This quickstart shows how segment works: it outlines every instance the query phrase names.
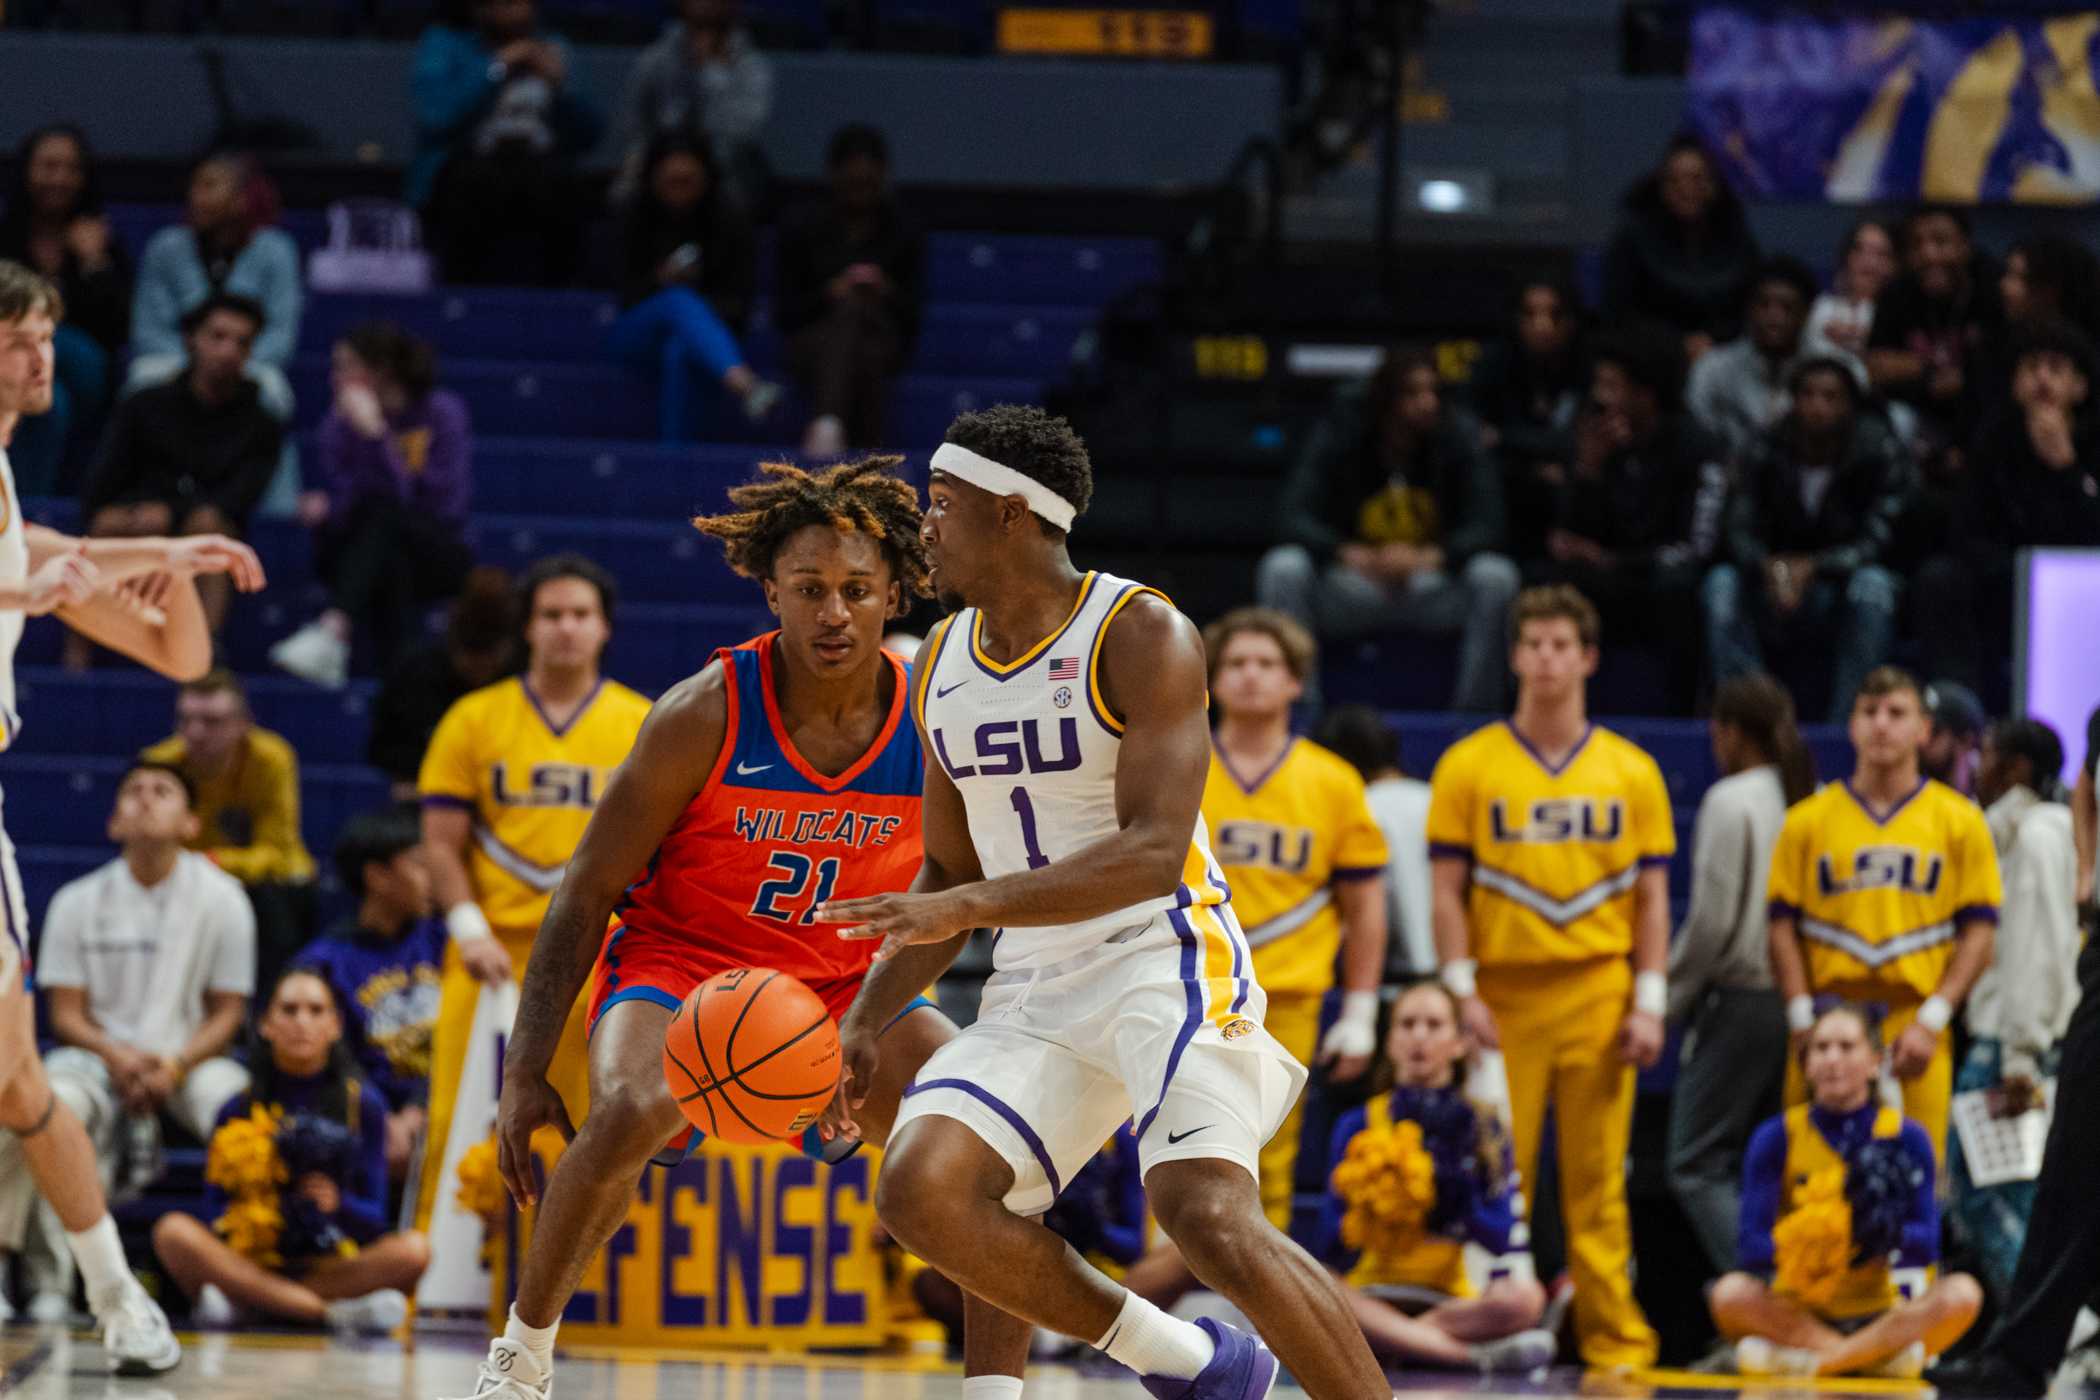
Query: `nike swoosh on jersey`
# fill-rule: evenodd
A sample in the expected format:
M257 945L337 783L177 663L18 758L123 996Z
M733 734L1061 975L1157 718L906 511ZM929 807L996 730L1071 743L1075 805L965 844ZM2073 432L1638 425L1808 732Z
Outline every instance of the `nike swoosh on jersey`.
M1181 1141L1205 1130L1212 1125L1203 1125L1197 1128L1178 1133L1170 1132L1167 1137L1169 1145L1177 1144Z
M946 687L937 689L934 696L936 700L945 698L948 694L970 683L967 677L966 680Z
M770 763L765 765L749 766L739 760L735 770L738 775L750 775L766 771L775 765Z

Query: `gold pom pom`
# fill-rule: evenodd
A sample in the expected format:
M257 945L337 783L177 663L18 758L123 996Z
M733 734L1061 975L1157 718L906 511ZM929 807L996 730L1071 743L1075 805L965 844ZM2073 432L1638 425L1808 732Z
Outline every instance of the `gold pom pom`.
M1828 1304L1834 1297L1852 1261L1851 1208L1844 1194L1845 1169L1841 1165L1817 1173L1803 1186L1794 1209L1778 1222L1773 1233L1775 1252L1775 1279L1778 1291L1814 1308Z
M215 1223L215 1229L228 1246L254 1263L265 1268L280 1267L283 1261L276 1248L284 1223L275 1194L251 1193L237 1197Z
M290 1178L277 1148L278 1115L265 1105L255 1105L245 1117L231 1119L215 1131L208 1146L206 1180L235 1197L266 1192L273 1193Z
M1345 1206L1341 1229L1343 1242L1348 1248L1378 1255L1402 1253L1420 1241L1427 1216L1435 1203L1435 1163L1423 1144L1420 1125L1405 1119L1388 1129L1367 1128L1352 1137L1330 1180Z
M459 1187L455 1198L459 1208L490 1222L500 1219L510 1200L499 1170L498 1144L494 1135L472 1146L462 1155L458 1168Z

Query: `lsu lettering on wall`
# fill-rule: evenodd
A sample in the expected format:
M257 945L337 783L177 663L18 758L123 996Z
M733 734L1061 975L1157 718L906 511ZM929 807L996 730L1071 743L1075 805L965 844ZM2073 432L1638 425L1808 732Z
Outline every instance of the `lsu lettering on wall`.
M875 1240L874 1177L880 1154L865 1150L837 1166L826 1165L783 1146L750 1148L710 1143L677 1167L646 1172L624 1224L589 1266L562 1319L562 1340L571 1344L672 1347L847 1347L880 1345L887 1334L883 1261ZM513 1282L537 1212L513 1216L508 1238L498 1258L489 1325L500 1333L514 1292ZM551 1177L560 1144L543 1134L534 1145L542 1171Z

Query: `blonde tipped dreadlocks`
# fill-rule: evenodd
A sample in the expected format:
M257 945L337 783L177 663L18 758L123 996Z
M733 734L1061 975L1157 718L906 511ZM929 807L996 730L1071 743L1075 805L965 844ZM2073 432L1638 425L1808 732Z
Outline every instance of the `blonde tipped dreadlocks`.
M919 533L921 514L916 489L893 473L905 460L897 455L876 455L811 472L786 462L762 462L760 479L729 491L733 512L692 518L696 530L722 541L730 568L755 580L770 577L777 551L789 536L808 525L827 525L843 533L862 533L880 543L894 574L908 595L927 596L931 592L929 564Z

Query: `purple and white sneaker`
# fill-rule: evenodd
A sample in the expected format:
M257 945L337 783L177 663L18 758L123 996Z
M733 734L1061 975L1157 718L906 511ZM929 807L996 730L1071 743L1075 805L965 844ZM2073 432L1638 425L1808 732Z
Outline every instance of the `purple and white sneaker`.
M1211 1337L1216 1348L1213 1358L1194 1379L1141 1376L1143 1387L1158 1400L1265 1400L1277 1378L1279 1367L1274 1354L1254 1336L1204 1317L1195 1323Z

